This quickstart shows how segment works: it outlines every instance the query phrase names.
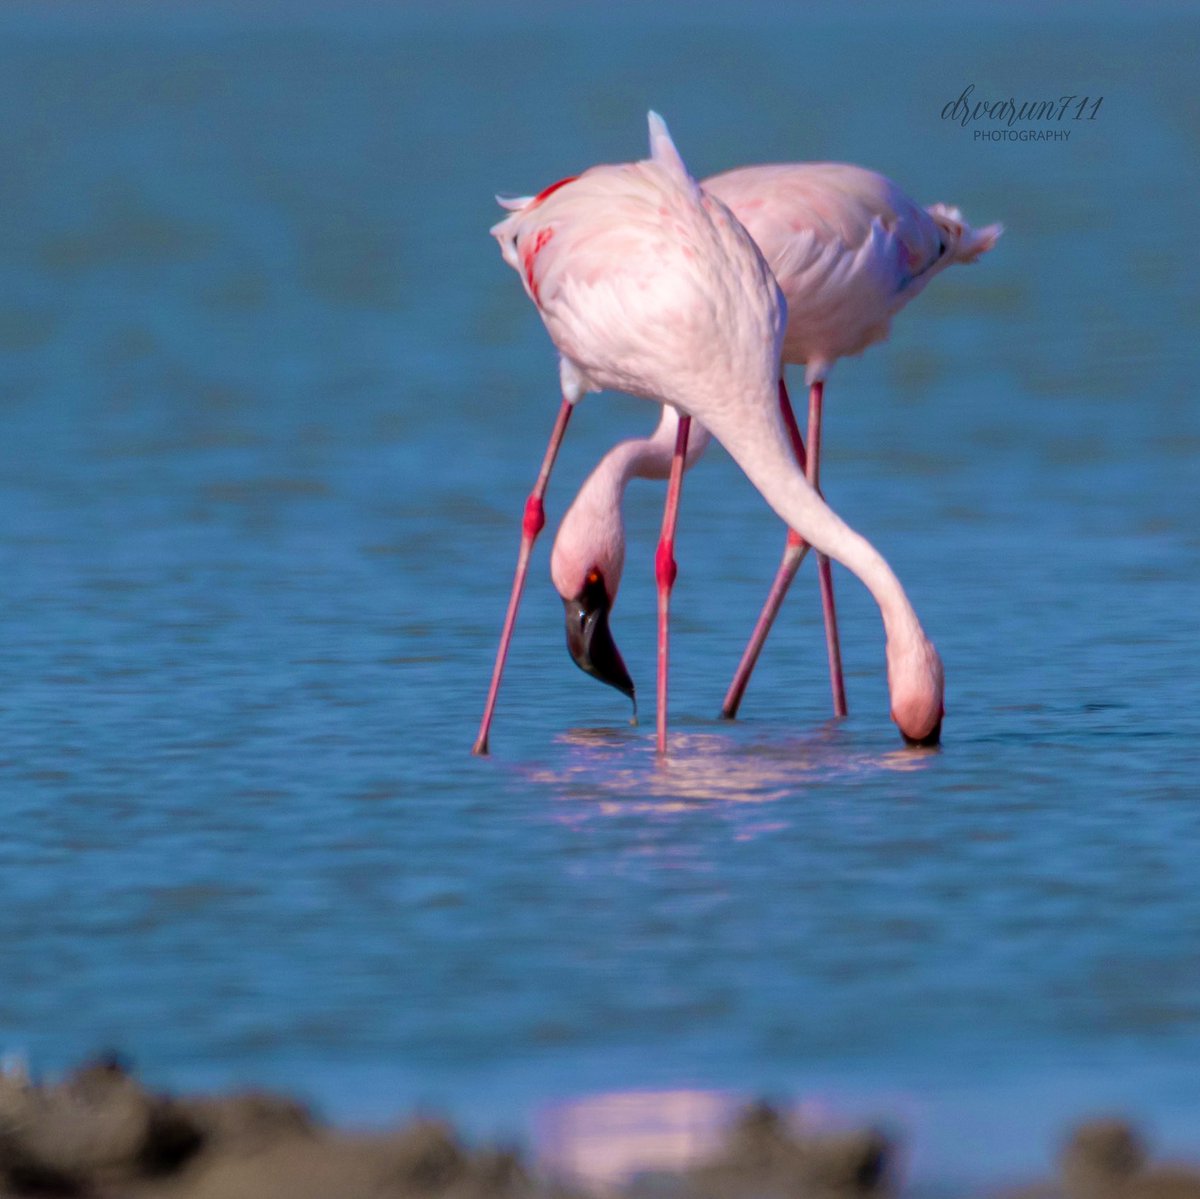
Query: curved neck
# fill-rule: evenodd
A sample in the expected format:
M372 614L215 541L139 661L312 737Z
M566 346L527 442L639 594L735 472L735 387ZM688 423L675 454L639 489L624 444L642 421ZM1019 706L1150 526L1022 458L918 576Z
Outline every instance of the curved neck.
M678 414L673 408L665 407L658 426L649 437L622 441L611 449L588 476L563 518L551 553L551 575L561 595L573 595L584 575L594 567L600 567L611 596L614 600L624 564L625 542L622 508L626 488L631 478L668 478L678 429ZM685 463L687 469L702 455L710 438L708 431L693 421Z
M674 408L665 405L659 424L650 436L622 441L608 451L582 485L574 504L602 502L620 507L628 483L632 478L663 479L669 477L678 426L678 415ZM709 431L693 419L684 466L686 471L703 455L710 439Z
M796 463L773 393L769 399L730 407L722 412L705 414L711 429L769 504L786 523L818 551L841 563L862 581L879 605L887 638L902 643L927 640L915 612L894 572L880 553L866 539L845 523L810 485Z
M620 506L628 483L634 477L641 475L641 463L648 454L649 439L630 439L619 443L607 452L581 486L572 507L587 505L607 508Z

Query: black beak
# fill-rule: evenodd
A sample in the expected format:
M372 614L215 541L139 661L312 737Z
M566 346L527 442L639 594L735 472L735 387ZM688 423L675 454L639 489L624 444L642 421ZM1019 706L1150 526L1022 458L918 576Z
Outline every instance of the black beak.
M625 694L636 704L634 685L609 630L608 617L610 605L605 586L597 571L589 575L581 596L564 601L567 645L571 656L580 669Z

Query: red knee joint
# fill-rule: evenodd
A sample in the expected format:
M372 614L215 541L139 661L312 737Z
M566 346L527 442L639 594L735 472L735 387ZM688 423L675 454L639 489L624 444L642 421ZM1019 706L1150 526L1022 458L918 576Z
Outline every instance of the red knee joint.
M677 575L677 565L673 555L673 543L669 541L660 541L657 549L655 563L656 579L660 587L670 588L674 585Z
M545 524L545 516L542 500L537 495L530 495L526 502L523 520L523 535L532 540L541 532Z
M791 549L797 549L804 544L804 539L798 533L793 530L789 529L787 537L787 546Z

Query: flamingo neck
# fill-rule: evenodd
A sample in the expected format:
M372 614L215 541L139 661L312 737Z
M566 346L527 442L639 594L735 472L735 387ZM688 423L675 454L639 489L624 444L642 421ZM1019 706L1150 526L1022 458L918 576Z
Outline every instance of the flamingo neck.
M666 453L664 462L651 438L625 440L608 451L585 481L571 507L585 507L605 513L615 512L619 515L625 491L631 479L637 477L654 478L659 470L664 478L669 471L670 453Z
M574 505L587 506L602 512L614 509L619 513L627 486L632 478L667 479L670 473L678 425L678 415L673 409L665 407L660 423L649 437L632 439L620 442L605 455L581 488ZM708 431L693 420L684 465L689 470L703 453L710 438Z
M625 535L622 510L625 491L631 478L660 464L651 439L631 439L618 444L605 455L585 481L562 520L551 555L551 575L557 589L565 598L577 594L586 575L593 570L600 570L611 600L615 600L623 570L625 551ZM663 474L669 469L669 454Z
M768 502L792 529L819 551L840 562L858 576L878 602L887 638L888 683L893 718L908 741L925 745L938 736L944 711L944 675L941 660L926 635L898 579L877 549L842 521L814 490L796 464L772 386L741 404L720 404L705 413L706 422Z
M664 408L661 420L651 436L619 442L601 460L584 483L562 521L552 554L551 571L556 587L565 597L573 594L586 574L593 569L599 569L609 590L610 599L614 600L624 565L625 539L622 510L626 488L632 478L665 479L670 473L678 427L678 415L673 408ZM707 430L693 421L685 463L686 470L701 456L711 438Z
M844 522L811 487L797 465L773 394L770 401L755 399L752 403L737 406L736 414L705 415L711 429L777 514L813 547L850 569L865 585L878 603L888 641L898 648L928 644L920 622L899 581L882 555L863 537Z

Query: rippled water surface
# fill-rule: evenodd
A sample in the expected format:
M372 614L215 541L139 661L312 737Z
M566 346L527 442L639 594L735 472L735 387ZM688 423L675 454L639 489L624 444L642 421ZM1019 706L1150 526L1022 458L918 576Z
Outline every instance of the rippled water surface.
M384 1120L417 1101L437 1103L482 1132L524 1130L565 1098L635 1088L769 1093L908 1130L916 1187L1019 1172L1043 1161L1060 1120L1097 1108L1135 1110L1164 1144L1186 1147L1200 1120L1199 536L1198 295L1194 254L1200 114L1192 82L1200 25L1184 8L1147 22L1118 11L904 13L740 6L581 14L368 8L337 14L128 10L102 22L70 8L0 13L0 577L3 581L0 742L0 1039L50 1071L101 1045L121 1045L164 1086L254 1081L293 1087L341 1119ZM837 368L828 387L824 479L830 501L890 557L948 665L948 719L941 753L903 751L888 719L879 615L851 575L836 574L852 716L832 725L814 574L804 569L735 725L714 716L783 545L780 524L719 450L687 477L679 537L670 760L652 754L653 552L662 488L631 489L629 562L613 626L645 699L642 724L570 664L540 544L487 761L469 757L516 550L518 517L557 404L553 355L536 315L487 236L494 190L532 190L593 162L642 156L646 107L662 110L697 175L755 159L842 158L881 168L923 201L945 200L1009 230L992 256L939 279L901 316L891 342ZM939 113L969 83L994 96L1105 95L1099 116L1061 144L980 144ZM579 410L549 494L550 528L601 451L654 423L645 403L597 396Z

